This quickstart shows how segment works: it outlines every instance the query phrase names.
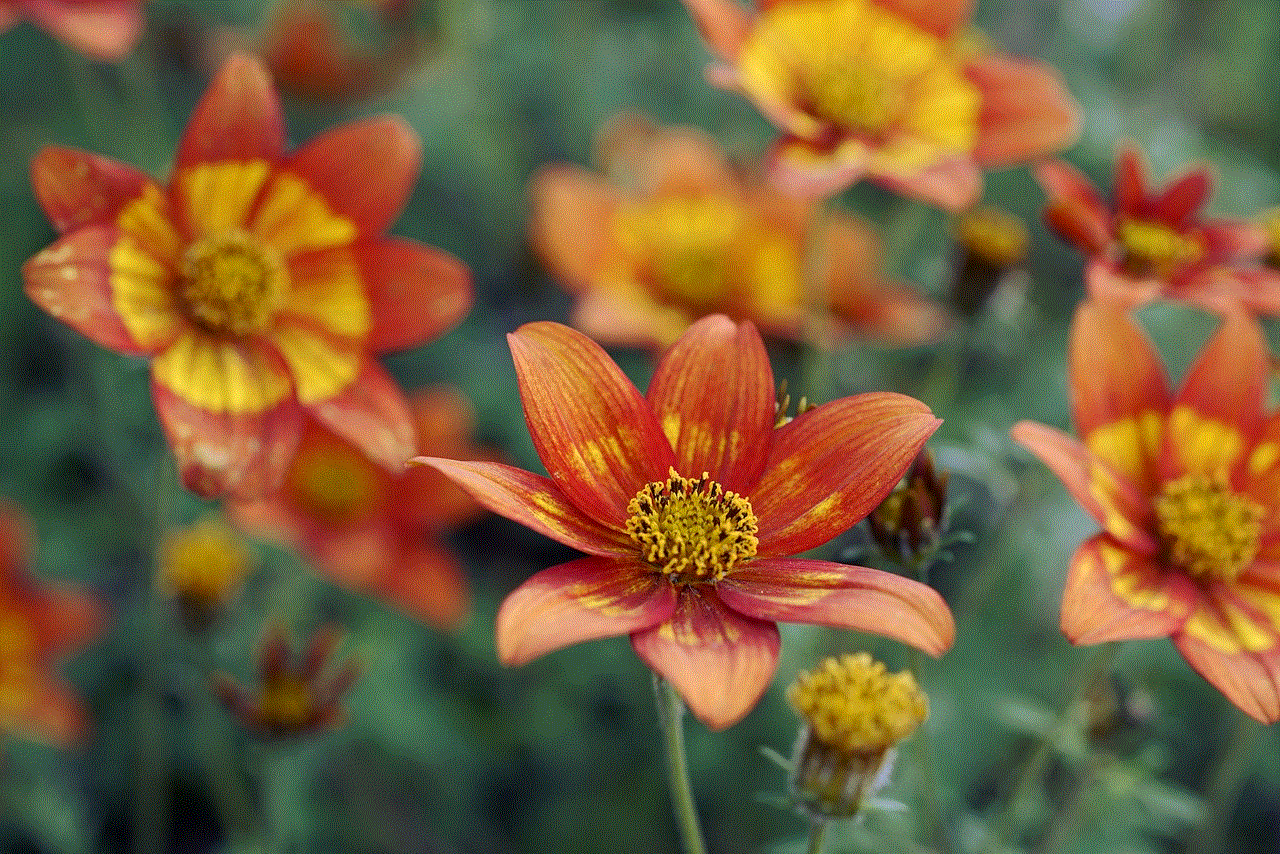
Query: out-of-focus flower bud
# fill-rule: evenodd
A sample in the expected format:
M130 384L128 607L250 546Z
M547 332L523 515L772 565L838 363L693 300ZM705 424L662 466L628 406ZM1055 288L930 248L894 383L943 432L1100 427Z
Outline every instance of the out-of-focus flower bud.
M1021 220L998 208L983 206L965 211L956 218L953 225L956 253L952 286L952 299L957 310L966 316L972 316L982 309L992 294L1009 280L1010 274L1024 267L1029 245L1028 231Z
M949 473L936 468L932 453L926 448L918 456L901 483L868 517L868 525L873 538L887 559L903 567L914 566L938 547L944 524Z
M244 542L221 517L206 517L189 526L171 529L164 534L158 552L158 585L173 596L184 624L193 633L205 632L217 620L254 564L253 556Z

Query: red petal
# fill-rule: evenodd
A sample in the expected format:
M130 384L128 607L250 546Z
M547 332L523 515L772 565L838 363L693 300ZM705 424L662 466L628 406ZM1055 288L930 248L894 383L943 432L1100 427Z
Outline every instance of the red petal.
M112 220L127 203L142 194L145 187L154 184L148 176L131 166L102 156L76 149L49 146L41 150L31 162L31 177L33 190L43 210L59 232L66 232L84 225Z
M751 17L736 0L684 0L686 7L711 51L727 61L735 60L752 27Z
M416 453L416 439L407 399L393 378L374 360L366 359L358 377L333 397L306 406L306 410L324 426L353 444L375 461L394 474L401 474L408 460Z
M332 211L353 221L363 235L380 235L395 221L406 202L420 171L422 154L421 143L416 133L403 119L393 116L381 116L350 123L321 134L291 154L279 169L299 175L310 188L323 195Z
M1147 212L1146 190L1142 157L1138 150L1130 144L1124 144L1118 153L1115 168L1114 191L1116 199L1116 210L1118 214L1142 218Z
M1060 618L1062 631L1073 644L1094 644L1117 640L1166 637L1179 630L1185 622L1197 597L1194 587L1184 575L1164 569L1152 557L1133 552L1106 535L1097 535L1084 542L1073 555L1064 590Z
M676 609L676 590L663 576L637 563L592 556L540 571L510 594L499 607L495 628L498 657L503 664L510 666L524 664L549 652L580 642L645 630L669 619Z
M1066 162L1059 160L1052 160L1035 166L1034 175L1047 197L1044 218L1051 229L1089 255L1102 253L1112 243L1109 209L1096 188L1085 175Z
M686 588L681 594L674 615L660 625L632 635L632 646L642 660L679 693L694 716L712 730L721 730L739 721L754 707L771 681L777 662L780 640L776 625L738 614L726 607L708 589Z
M455 326L471 309L473 298L470 272L465 264L447 253L411 240L389 237L353 247L371 305L374 320L366 346L374 353L410 348L434 339Z
M921 402L896 393L871 393L838 399L809 411L775 431L774 447L762 478L748 496L759 522L759 553L762 557L792 555L823 544L865 517L890 492L940 423Z
M70 585L51 584L40 587L39 606L34 616L37 645L45 656L59 658L86 645L104 631L107 618L106 605L96 597Z
M977 0L946 0L942 3L937 0L874 0L877 4L909 20L918 27L939 37L945 39L965 27L972 19Z
M547 478L499 463L465 461L417 456L412 463L434 467L464 488L488 509L579 551L594 555L623 557L636 555L636 547L624 533L607 528L584 514L562 494L557 484Z
M979 118L980 134L974 153L975 158L986 168L1000 167L1051 154L1071 146L1079 136L1082 118L1080 107L1067 91L1058 73L1044 63L992 54L973 61L966 69L966 75L982 92L982 105Z
M691 478L706 472L727 489L742 493L750 490L762 475L771 445L775 411L775 388L767 354L758 332L749 322L738 326L721 314L697 321L663 357L656 368L647 396L676 455L676 470Z
M1227 313L1215 334L1208 341L1191 367L1178 394L1176 409L1187 406L1200 416L1240 432L1247 441L1260 434L1265 416L1263 409L1269 374L1269 348L1256 321L1239 311ZM1195 466L1194 459L1186 455L1193 450L1186 444L1194 441L1194 436L1183 436L1176 430L1178 417L1171 417L1170 451L1181 456L1188 465Z
M676 459L649 405L603 349L580 333L556 323L529 323L508 336L515 366L528 427L540 459L564 495L586 514L618 531L625 527L627 504L646 483L665 480Z
M1247 714L1265 725L1280 721L1280 650L1261 653L1225 652L1187 632L1174 636L1175 645L1193 669L1224 694L1226 698Z
M84 710L79 700L62 684L46 673L33 674L37 681L33 684L24 684L15 697L6 696L6 705L0 712L0 730L63 748L72 746L84 736L86 725Z
M954 640L955 626L948 606L933 589L914 580L878 570L824 561L801 559L767 559L753 561L722 580L715 589L723 602L733 610L761 620L805 623L887 636L916 647L936 657L947 650Z
M580 167L559 165L543 168L533 179L529 191L531 206L529 225L530 241L553 276L573 293L596 285L614 241L610 228L622 199L621 194L594 174Z
M88 57L105 61L121 60L139 40L145 25L145 20L139 0L79 0L75 3L64 0L23 0L20 5L25 16Z
M194 111L183 134L175 162L174 173L198 163L228 160L250 161L259 159L271 163L279 159L284 149L285 131L279 102L267 72L258 59L242 54L233 54L222 66Z
M1202 167L1193 169L1176 179L1150 203L1149 208L1152 218L1179 230L1189 227L1192 220L1207 200L1212 190L1213 182L1207 169Z
M469 613L470 602L465 575L456 557L441 544L431 541L408 545L402 553L364 588L367 592L388 602L416 619L443 631L454 631Z

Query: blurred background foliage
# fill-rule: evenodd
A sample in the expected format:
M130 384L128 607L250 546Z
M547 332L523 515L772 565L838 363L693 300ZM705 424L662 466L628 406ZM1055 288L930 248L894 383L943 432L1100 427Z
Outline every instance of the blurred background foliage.
M647 672L620 638L580 645L514 670L496 665L491 626L500 599L534 571L569 558L572 552L492 516L459 529L450 539L471 572L474 612L457 634L440 634L373 600L327 585L280 548L256 545L257 568L221 622L202 639L186 635L169 603L148 593L154 535L210 509L189 494L167 495L158 517L151 500L166 451L149 402L145 363L100 350L34 307L22 293L19 265L55 237L28 189L27 162L46 143L86 147L163 175L183 126L225 44L250 44L268 15L267 3L149 2L145 42L118 67L90 63L27 25L0 36L0 207L5 213L0 252L0 491L34 518L37 575L86 583L112 604L110 631L63 668L88 708L93 728L79 749L64 751L11 739L3 741L1 847L12 852L126 851L149 831L171 852L254 851L266 826L288 851L527 852L676 850ZM828 850L1280 852L1280 734L1252 723L1187 667L1167 640L1125 643L1115 650L1112 679L1081 695L1071 685L1095 651L1070 647L1056 627L1067 557L1093 527L1052 475L1006 437L1021 417L1066 427L1065 326L1082 293L1079 258L1039 224L1040 192L1025 168L990 175L983 199L1024 217L1033 235L1024 288L1012 288L938 346L906 349L846 345L832 359L829 396L886 388L920 397L947 421L930 445L952 477L953 525L974 534L932 576L958 617L956 648L920 671L933 716L904 752L887 796L910 805L832 832ZM526 246L526 182L547 162L589 163L596 129L623 109L710 130L735 157L756 158L773 132L746 101L705 85L707 53L680 0L425 0L411 12L422 43L402 81L382 94L338 103L284 97L294 143L357 115L398 112L424 139L424 171L395 231L457 253L475 272L476 310L455 332L387 362L406 388L448 381L474 400L481 438L520 466L538 470L502 334L531 319L566 319L570 302ZM1118 141L1135 140L1159 177L1206 160L1220 179L1211 210L1247 218L1280 200L1280 4L1263 0L980 0L977 21L999 45L1057 66L1084 110L1083 137L1066 156L1106 188ZM693 785L713 851L801 851L803 822L759 796L782 791L783 775L757 748L788 750L796 728L781 689L824 653L868 649L898 667L913 664L905 648L866 637L787 625L776 683L746 720L722 734L689 725ZM251 679L263 626L275 618L300 637L328 621L348 631L339 658L357 657L365 671L345 702L345 725L294 741L265 741L242 731L204 688L213 670ZM887 264L937 298L946 299L956 256L945 216L924 210L904 226L903 203L864 184L840 200L890 232ZM1140 314L1176 373L1213 328L1212 319L1177 306ZM796 396L806 393L799 348L774 346L774 367ZM868 537L854 529L825 550L850 560L867 553ZM650 368L646 353L617 353L642 388ZM357 8L342 12L356 38L378 40ZM145 637L149 619L160 620L159 640ZM153 680L162 703L141 702Z

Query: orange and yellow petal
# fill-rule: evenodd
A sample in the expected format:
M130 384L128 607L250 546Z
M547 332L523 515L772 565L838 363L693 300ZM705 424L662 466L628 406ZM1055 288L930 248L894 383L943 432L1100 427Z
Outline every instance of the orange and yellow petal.
M867 174L871 160L871 152L866 143L858 139L834 137L813 141L797 136L785 136L774 144L768 155L768 168L770 180L783 192L804 198L821 198L833 195L847 188Z
M500 463L456 460L430 457L415 457L412 463L429 466L446 475L488 509L572 548L594 555L623 557L636 554L636 547L623 531L608 528L586 515L563 495L556 483L547 478Z
M640 194L648 196L701 195L722 195L733 196L739 189L741 182L735 174L722 147L712 135L698 129L686 127L666 129L651 136L636 165L636 173L632 178Z
M737 614L718 600L715 593L707 589L687 588L681 593L673 614L659 625L633 634L631 641L636 654L681 696L691 713L710 729L721 730L741 720L755 705L771 681L777 663L780 641L776 624Z
M1195 605L1198 594L1185 575L1167 569L1152 556L1133 552L1106 535L1097 535L1082 543L1072 558L1063 594L1060 622L1064 635L1074 644L1092 644L1118 640L1166 637L1182 628Z
M572 313L572 325L597 341L611 345L653 349L660 352L675 343L689 326L690 318L686 312L660 302L643 286L633 281L620 284L607 284L587 290L578 298Z
M685 5L708 46L717 56L729 61L734 61L751 31L751 16L737 0L684 0Z
M322 331L345 342L364 342L373 326L372 310L365 286L365 280L353 246L305 253L292 257L287 263L289 287L275 317L278 324L301 326L311 330Z
M296 362L291 363L298 392L298 399L309 414L334 433L352 443L371 459L394 474L400 474L416 449L413 421L405 395L393 378L375 360L359 355L356 375L335 393L317 400L303 394L308 388Z
M981 193L982 183L982 172L968 153L962 155L948 156L915 168L904 168L891 162L881 164L873 161L866 170L869 177L903 195L919 199L949 212L957 213L972 205Z
M418 134L402 119L395 116L379 116L345 124L316 137L289 155L279 167L282 173L295 175L326 200L333 214L352 222L361 235L381 234L396 220L408 199L421 167L422 149Z
M409 348L435 339L457 325L471 309L473 298L471 275L466 265L450 254L412 240L389 237L355 245L352 250L362 278L372 314L372 323L365 346L376 353Z
M84 225L112 220L125 204L143 193L143 188L153 183L148 176L131 166L100 155L71 148L48 146L37 153L31 164L31 177L33 192L50 221L59 232L66 232Z
M1233 590L1222 584L1215 587L1174 638L1175 644L1191 666L1243 711L1265 724L1280 721L1280 584L1273 573L1265 579L1244 577Z
M140 0L26 0L22 4L23 14L33 22L84 55L97 60L113 62L124 58L138 41L145 27L145 19Z
M972 19L977 0L874 0L876 4L910 21L923 30L944 39L956 34L964 28Z
M238 53L227 59L215 76L188 122L176 155L175 173L199 163L216 163L220 161L255 161L276 162L284 151L285 131L279 102L267 71L258 59Z
M635 562L592 556L541 571L520 586L503 601L496 618L495 630L498 658L503 664L511 666L524 664L549 652L584 641L642 631L669 620L676 609L676 589L661 575Z
M508 336L529 430L538 455L562 493L582 511L600 523L621 531L625 526L627 504L646 483L665 480L676 458L648 402L600 346L576 331L552 322L528 323Z
M699 320L664 354L656 369L646 395L676 456L675 470L691 478L706 472L726 489L741 493L749 490L760 478L770 451L775 413L775 388L768 356L758 332L750 323L736 324L721 314Z
M81 702L51 674L41 671L33 662L31 671L16 682L0 682L0 734L14 734L35 741L62 747L72 746L83 737L86 727L85 713Z
M360 348L358 341L335 335L312 324L287 317L288 322L282 322L264 336L276 350L286 366L300 403L306 406L318 406L347 390L357 380L368 357Z
M933 589L914 580L878 570L824 561L790 558L757 559L728 575L715 589L723 602L737 612L760 620L803 623L858 631L891 637L920 649L935 657L946 651L954 641L955 626L949 607Z
M445 632L456 630L470 612L470 598L465 574L456 557L442 544L433 541L409 542L391 565L365 587L366 592L400 609L410 616Z
M622 194L590 171L574 166L557 165L543 168L533 179L529 191L531 207L529 226L530 241L553 276L570 292L579 292L597 284L608 258L615 249L609 227L613 221L622 202Z
M248 222L247 231L280 256L287 258L297 253L348 246L360 236L358 225L353 219L339 212L337 204L310 184L307 179L289 171L276 171L266 182ZM345 167L358 172L352 163Z
M986 168L1001 167L1050 154L1070 147L1079 136L1082 120L1080 107L1066 90L1059 75L1047 65L1034 61L997 55L985 55L969 63L966 68L966 77L974 83L982 94L982 104L979 116L980 132L972 154Z
M271 171L271 161L261 158L210 162L197 162L175 170L170 185L171 203L176 216L184 224L185 232L193 239L221 237L230 232L243 232L247 229L250 214Z
M763 557L792 555L821 545L865 517L891 491L940 422L923 403L902 395L885 392L849 396L812 409L775 431L774 446L762 478L748 495L759 523L759 554Z

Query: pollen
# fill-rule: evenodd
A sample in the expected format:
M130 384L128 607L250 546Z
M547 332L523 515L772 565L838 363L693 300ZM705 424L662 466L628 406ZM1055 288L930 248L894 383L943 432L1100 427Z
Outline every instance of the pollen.
M874 661L867 652L825 659L815 670L804 673L788 689L786 698L811 729L814 739L828 746L852 754L879 753L906 738L927 718L927 700L909 670L890 675L882 662Z
M880 133L889 128L905 107L904 91L896 82L851 58L833 58L807 69L804 75L804 89L814 112L838 125L871 134Z
M1121 260L1122 265L1133 274L1142 275L1168 276L1179 267L1196 263L1204 256L1204 245L1196 237L1179 233L1166 225L1135 219L1124 219L1118 225L1118 237L1124 254Z
M697 479L683 478L670 468L668 480L646 484L629 503L626 530L639 548L642 559L665 574L675 583L685 584L714 582L723 579L738 564L755 556L757 548L757 520L747 498L725 489L705 472Z
M178 294L187 315L191 320L211 332L238 336L260 332L266 329L287 296L289 277L282 261L274 251L240 231L227 233L198 241L189 246L182 260Z
M1203 474L1189 474L1166 484L1154 501L1158 530L1168 559L1194 577L1208 580L1233 581L1257 556L1265 511L1263 507L1231 489L1224 474L1211 477Z

